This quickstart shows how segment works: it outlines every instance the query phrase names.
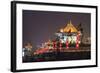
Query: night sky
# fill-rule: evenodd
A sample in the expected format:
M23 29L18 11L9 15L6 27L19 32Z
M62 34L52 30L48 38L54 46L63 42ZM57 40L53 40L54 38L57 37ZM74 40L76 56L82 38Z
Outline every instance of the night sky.
M90 21L91 23L91 14L89 13L80 13L64 12L59 12L43 11L39 11L27 10L23 10L23 44L28 43L26 42L30 42L34 45L32 46L35 47L38 45L42 45L40 44L43 43L49 40L54 34L56 32L61 28L65 27L70 20L71 20L73 25L76 26L80 24L81 22L83 29L83 31L85 35L85 37L90 37L90 29L91 31L90 26L91 28L90 24L91 25Z

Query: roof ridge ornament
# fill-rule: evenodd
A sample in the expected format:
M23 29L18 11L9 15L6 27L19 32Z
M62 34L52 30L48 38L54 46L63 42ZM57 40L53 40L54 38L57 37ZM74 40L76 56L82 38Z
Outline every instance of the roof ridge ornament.
M71 19L69 23L70 24L72 24Z

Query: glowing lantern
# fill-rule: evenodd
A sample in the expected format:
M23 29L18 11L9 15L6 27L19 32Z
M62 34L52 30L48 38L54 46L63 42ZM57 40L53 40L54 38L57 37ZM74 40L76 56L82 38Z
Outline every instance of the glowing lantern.
M60 29L60 32L64 32L63 29Z

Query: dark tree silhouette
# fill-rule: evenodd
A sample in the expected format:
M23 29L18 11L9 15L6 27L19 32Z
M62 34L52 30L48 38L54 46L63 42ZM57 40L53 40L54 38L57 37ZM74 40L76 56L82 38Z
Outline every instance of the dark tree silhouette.
M81 43L82 45L83 35L84 37L84 32L82 31L84 31L81 23L80 23L77 28L78 30L79 31L80 31L82 35L81 36Z

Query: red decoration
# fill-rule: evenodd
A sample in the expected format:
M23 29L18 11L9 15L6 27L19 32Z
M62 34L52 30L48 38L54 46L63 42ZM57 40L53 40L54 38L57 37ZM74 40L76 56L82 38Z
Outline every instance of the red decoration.
M66 43L66 47L68 50L69 46L69 43L67 38Z
M76 44L76 48L78 49L79 48L79 44L77 42Z
M80 48L79 47L79 37L81 36L77 35L76 44L76 49Z
M60 42L60 51L62 47L62 45L61 40Z
M54 50L56 47L56 42L54 40L53 45Z

